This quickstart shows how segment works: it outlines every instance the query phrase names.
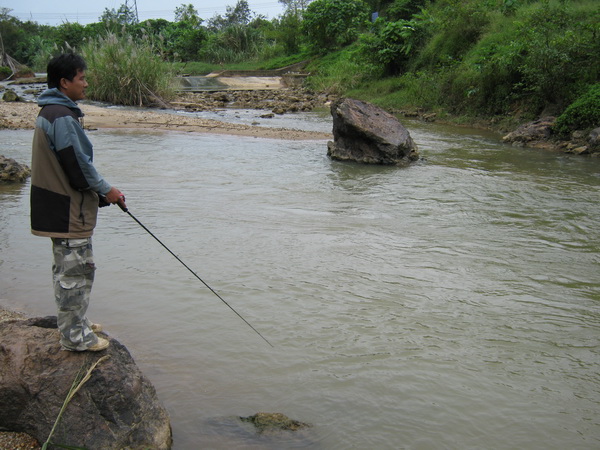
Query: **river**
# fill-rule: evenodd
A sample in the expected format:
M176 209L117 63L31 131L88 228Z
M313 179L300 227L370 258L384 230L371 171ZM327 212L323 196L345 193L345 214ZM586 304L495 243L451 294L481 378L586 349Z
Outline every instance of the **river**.
M355 165L328 160L325 141L291 141L169 132L91 131L99 170L126 194L129 210L275 346L269 346L135 222L116 207L102 209L94 240L97 274L89 316L125 345L153 384L172 419L175 449L289 449L596 449L600 447L600 226L600 160L503 145L496 135L442 125L405 122L425 159L408 168ZM34 315L55 314L51 286L51 250L49 240L31 236L28 227L29 184L0 187L0 303ZM303 431L259 436L236 418L260 412L280 412L313 426ZM29 164L31 132L0 130L0 153ZM331 118L320 113L285 116L295 128L331 130ZM239 120L254 113L231 114Z

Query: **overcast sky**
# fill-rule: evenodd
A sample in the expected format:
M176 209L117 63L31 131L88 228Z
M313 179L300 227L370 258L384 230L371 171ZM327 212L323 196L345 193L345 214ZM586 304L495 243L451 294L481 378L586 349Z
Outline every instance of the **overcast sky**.
M90 23L97 22L105 8L117 10L126 0L0 0L0 8L8 8L12 10L9 14L23 21L31 20L41 24L56 26L66 22L77 22L84 25ZM170 21L174 21L174 12L177 7L183 4L193 4L202 19L208 19L216 14L224 15L227 6L235 6L238 0L128 0L128 4L132 7L137 3L138 16L140 20L163 18ZM276 0L248 0L249 7L254 13L266 16L271 19L283 13L283 6Z

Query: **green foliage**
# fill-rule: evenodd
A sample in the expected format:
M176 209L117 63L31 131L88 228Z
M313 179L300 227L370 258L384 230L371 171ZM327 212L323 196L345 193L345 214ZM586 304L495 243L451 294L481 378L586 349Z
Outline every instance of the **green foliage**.
M542 103L563 103L572 99L573 89L577 82L587 84L597 80L600 72L600 10L596 9L595 18L587 18L585 23L573 9L569 10L565 3L552 4L548 2L542 2L530 9L524 17L522 25L518 26L516 31L521 37L521 51L517 67L523 78L524 88Z
M100 37L85 44L82 49L82 53L88 63L88 69L86 73L89 84L88 97L93 100L109 102L115 104L138 106L157 104L157 99L168 99L172 93L171 87L173 74L171 66L161 60L160 47L149 37L139 40L135 40L130 36L120 36L110 33L104 37Z
M198 12L195 7L191 4L183 4L175 9L175 22L185 22L190 24L195 27L200 26L202 19L198 16Z
M558 117L555 125L555 129L558 134L565 137L569 136L572 131L589 129L600 126L600 82L589 88L583 95L578 98Z
M418 13L420 9L426 6L428 0L396 0L389 6L388 6L384 13L385 18L390 21L406 20L410 20L414 14Z
M0 66L0 81L4 80L10 76L12 75L12 71L10 67L4 66Z
M401 108L431 110L436 109L443 103L442 90L439 85L440 78L428 72L423 71L406 73L399 77L393 77L370 81L360 86L360 89L351 90L347 92L347 95L377 104L383 108L393 110Z
M28 47L33 55L30 59L33 69L37 72L46 72L48 63L53 56L57 53L57 45L47 41L38 35L33 35L28 41Z
M231 26L242 25L248 25L252 19L253 14L249 7L248 0L238 0L235 7L227 6L225 16L217 15L208 20L208 28L212 31L221 31Z
M457 111L472 109L489 114L504 114L518 108L524 114L535 115L548 105L565 105L571 102L580 91L580 86L592 84L600 78L600 60L596 57L600 52L600 31L597 19L585 9L568 8L560 3L538 2L515 10L514 17L496 16L492 25L455 68L447 93L450 102Z
M99 18L100 22L105 24L112 28L114 26L120 27L128 25L135 24L137 21L135 13L125 2L118 9L118 10L106 8L105 9L101 17Z
M354 42L357 38L360 31L364 29L369 19L369 12L365 3L360 0L316 0L310 3L303 15L302 29L306 34L309 43L315 51L320 52L327 50L336 49Z
M189 62L174 62L172 65L172 70L177 74L203 76L215 71L220 70L220 66L216 64L204 62L194 61Z
M361 35L361 42L363 57L382 67L385 75L394 75L404 71L408 62L422 44L429 19L426 14L417 14L410 20L399 20L395 22L389 22L379 19L375 22L372 33Z
M101 22L85 25L66 23L54 28L21 21L9 15L10 10L0 7L0 30L6 51L18 61L43 71L50 57L66 45L73 47L100 45L98 37L110 32L106 39L107 53L123 53L123 63L113 63L126 69L108 81L106 86L126 84L133 93L141 91L127 84L137 68L128 61L129 43L145 39L153 49L152 58L179 61L178 70L186 73L203 74L222 68L240 69L277 68L312 56L316 59L308 69L314 74L308 81L312 88L372 100L389 108L420 107L467 115L503 116L533 118L549 105L560 111L600 81L600 9L596 0L279 0L286 8L285 14L270 21L253 13L246 0L238 0L223 16L216 16L204 25L192 3L176 8L174 22L160 19L137 24L128 9L106 10ZM564 130L582 126L584 115L594 115L589 107L569 111L561 123ZM123 48L112 48L108 43L117 38ZM370 23L370 12L379 11L379 19ZM95 46L97 54L105 50ZM152 71L140 64L142 71ZM93 89L102 84L94 82Z
M166 54L178 60L193 60L197 58L202 46L208 38L206 30L198 26L193 25L193 22L179 21L181 22L170 23L159 36L163 39Z
M381 69L384 76L402 74L394 81L370 81L352 91L352 95L359 96L364 92L377 99L379 94L373 91L373 86L395 86L397 91L385 93L377 102L437 109L441 108L454 113L467 115L480 114L487 116L508 115L525 119L533 118L549 105L560 108L572 102L582 91L582 87L600 81L600 11L593 0L566 2L559 0L494 0L478 1L439 0L427 4L426 8L407 19L392 21L379 18L368 33L361 36L360 43L364 50L363 56ZM418 33L413 31L415 22L419 24Z
M464 56L477 42L489 23L489 10L485 7L485 3L478 0L438 0L422 12L428 18L426 31L429 35L427 42L412 63L413 69L433 68L441 66L454 64Z
M308 52L299 52L295 54L280 56L276 56L261 62L257 65L256 69L267 70L272 70L277 69L298 63L308 60L310 56Z
M352 46L340 51L331 53L308 66L308 71L317 73L308 79L308 86L312 89L316 91L326 92L340 95L349 90L358 87L367 79L380 75L379 73L375 74L377 68L363 61L360 57L360 49L356 46Z
M288 12L279 19L277 21L277 27L273 34L276 41L282 44L286 54L292 54L298 52L301 47L302 20L299 13Z
M278 0L279 3L283 4L286 9L286 14L301 15L308 5L313 0Z
M221 32L210 35L206 44L202 50L200 56L208 61L216 63L221 63L238 62L243 60L255 58L261 54L264 49L265 41L264 36L259 30L246 26L237 23L226 28Z
M85 27L78 23L67 22L62 24L55 29L54 39L55 43L58 47L62 47L66 45L72 48L79 48L83 43L86 36Z

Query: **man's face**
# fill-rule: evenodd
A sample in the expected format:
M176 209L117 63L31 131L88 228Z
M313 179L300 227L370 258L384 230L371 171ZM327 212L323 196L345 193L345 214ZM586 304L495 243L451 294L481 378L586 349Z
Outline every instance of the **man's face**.
M85 75L85 71L79 70L75 76L72 81L65 78L62 78L60 82L61 88L62 93L75 102L81 100L85 98L85 90L88 86Z

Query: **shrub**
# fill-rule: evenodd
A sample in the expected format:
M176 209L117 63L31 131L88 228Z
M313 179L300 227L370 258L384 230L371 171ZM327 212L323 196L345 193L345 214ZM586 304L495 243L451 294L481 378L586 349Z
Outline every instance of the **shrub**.
M351 46L346 49L337 52L333 52L321 59L318 63L309 65L308 71L317 73L308 78L307 83L310 88L316 91L332 93L340 96L350 89L356 88L365 80L371 78L376 68L363 62L357 55L359 51L356 46Z
M600 83L596 83L590 87L588 91L572 103L557 119L555 126L555 130L559 135L564 137L569 136L572 131L592 128L600 126Z
M212 34L208 39L200 53L201 58L214 63L224 63L239 62L257 57L267 50L269 46L266 42L263 33L259 30L243 24L234 24L223 29L222 31Z
M339 48L352 43L356 40L360 31L369 20L368 8L362 0L316 0L310 3L303 15L302 29L307 35L308 40L313 49L319 52Z
M392 75L400 73L404 71L407 63L421 44L424 34L423 30L425 21L420 16L416 17L411 20L399 20L395 22L388 22L378 19L373 28L373 33L361 35L360 43L363 49L363 56L377 65L381 66L385 75Z
M411 19L411 17L427 4L426 0L395 0L386 10L384 15L388 20L395 21L404 19L407 20Z
M424 10L421 15L428 18L425 31L431 35L422 50L416 58L413 64L415 69L424 68L434 68L438 66L453 65L463 57L477 42L488 26L490 21L490 15L483 2L472 0L467 1L461 0L442 0L434 3Z
M597 61L597 53L600 49L598 42L598 27L588 26L577 17L573 9L564 3L539 2L524 12L522 24L515 30L521 37L520 52L516 67L522 76L525 89L541 102L540 109L547 103L559 104L572 101L573 85L579 80L586 82L594 81L598 74L598 63L593 63L590 68L590 62Z
M160 56L160 49L148 38L137 41L130 36L120 36L110 33L104 37L100 37L85 44L82 49L82 53L88 64L87 78L90 86L88 90L88 97L93 100L109 102L115 104L135 106L146 106L160 103L161 99L169 99L172 95L172 83L173 75L172 66L163 61Z
M0 81L3 80L4 80L9 77L12 73L12 71L10 67L5 66L1 66L0 69Z

